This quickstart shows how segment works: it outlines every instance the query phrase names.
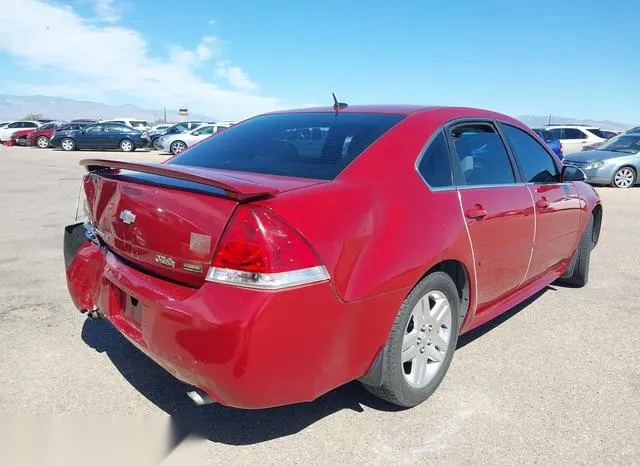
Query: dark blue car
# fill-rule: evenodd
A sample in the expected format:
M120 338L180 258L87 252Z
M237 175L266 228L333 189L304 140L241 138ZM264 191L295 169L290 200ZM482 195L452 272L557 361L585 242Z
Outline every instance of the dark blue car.
M117 123L99 123L90 125L81 129L65 131L59 130L54 133L49 143L50 147L59 147L66 151L92 149L119 149L125 152L129 152L133 151L137 148L145 147L149 142L147 133L139 130L134 129L126 125Z
M549 147L562 161L563 157L563 150L562 145L559 139L554 138L554 137L549 131L542 129L534 128L533 130Z

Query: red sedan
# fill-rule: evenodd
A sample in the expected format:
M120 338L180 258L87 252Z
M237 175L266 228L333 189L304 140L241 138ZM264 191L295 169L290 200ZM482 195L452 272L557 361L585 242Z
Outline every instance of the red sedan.
M84 160L85 222L66 227L64 248L68 289L77 308L93 317L107 318L127 339L179 379L195 386L193 400L246 408L261 408L308 401L357 378L371 391L389 402L408 407L421 403L435 391L448 370L459 336L504 312L556 281L582 287L588 280L590 252L598 241L602 217L601 201L578 168L564 166L535 134L517 120L494 112L465 108L391 106L359 107L341 106L272 113L248 119L160 164Z

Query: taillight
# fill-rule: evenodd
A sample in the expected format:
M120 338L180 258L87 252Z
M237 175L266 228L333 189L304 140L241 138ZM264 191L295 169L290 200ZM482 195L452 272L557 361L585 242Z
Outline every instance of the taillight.
M212 266L207 275L207 280L216 282L261 289L280 289L329 279L327 269L322 265L311 247L301 235L274 212L264 207L240 205L236 211L220 240L214 256Z

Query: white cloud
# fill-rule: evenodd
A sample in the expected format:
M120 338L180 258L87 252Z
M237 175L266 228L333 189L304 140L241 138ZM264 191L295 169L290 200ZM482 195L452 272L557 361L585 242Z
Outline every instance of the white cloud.
M236 88L241 90L252 91L258 89L258 85L252 81L244 70L237 66L232 66L227 62L219 62L216 67L216 74L221 77L226 78L231 85Z
M208 25L214 25L216 24L216 20L215 19L211 19L208 21Z
M49 87L62 91L67 87L73 90L73 98L83 96L88 100L95 100L95 94L132 98L150 103L157 107L177 108L186 105L195 113L202 113L216 117L235 119L286 107L280 99L255 95L257 86L240 67L223 62L216 65L215 75L225 78L233 88L226 89L215 83L201 78L195 71L205 69L206 62L220 56L220 41L212 36L205 37L191 50L176 45L168 51L168 57L160 58L151 55L144 37L137 30L113 25L96 26L89 18L81 18L72 8L40 0L22 0L14 2L5 2L0 11L0 51L23 60L25 65L41 68L44 91ZM66 74L65 82L53 82L46 74L47 69ZM55 50L71 51L71 53L52 53L52 47L43 47L42 44L55 44ZM38 11L39 15L31 15L32 11ZM7 87L13 83L3 82Z
M94 0L94 9L97 16L99 20L104 21L108 23L116 23L120 18L120 14L115 5L115 0Z

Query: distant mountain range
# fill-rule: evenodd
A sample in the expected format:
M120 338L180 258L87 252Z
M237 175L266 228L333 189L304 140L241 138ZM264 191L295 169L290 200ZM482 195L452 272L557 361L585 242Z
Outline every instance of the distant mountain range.
M614 131L623 131L629 129L635 125L605 120L583 120L572 118L570 118L551 116L551 124L573 124L571 125L581 124L588 125ZM533 128L540 127L549 124L549 116L523 115L516 118Z
M44 96L24 96L0 95L0 119L4 120L13 119L19 119L30 113L39 113L45 118L68 120L82 118L105 119L120 117L131 117L143 119L149 122L160 120L164 118L162 109L153 110L145 109L132 105L123 105L117 106L88 101L82 101L64 98ZM551 123L560 124L587 124L605 129L622 131L631 128L632 124L611 121L585 120L552 116ZM539 127L549 123L549 116L523 115L517 118L531 127ZM167 121L179 121L179 116L177 111L167 109ZM195 114L190 114L189 118L195 120L216 121L213 117Z
M24 96L0 95L0 120L20 119L29 114L41 114L43 118L66 120L85 118L98 119L123 118L127 117L138 118L151 122L164 119L164 109L151 110L138 107L134 105L121 105L117 106L88 101L82 101L58 97L42 96ZM179 111L167 109L167 121L179 121ZM193 114L189 114L189 119L195 120L214 121L215 119L208 116Z

